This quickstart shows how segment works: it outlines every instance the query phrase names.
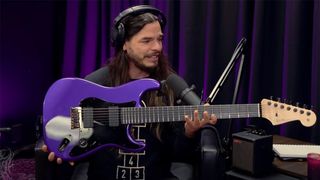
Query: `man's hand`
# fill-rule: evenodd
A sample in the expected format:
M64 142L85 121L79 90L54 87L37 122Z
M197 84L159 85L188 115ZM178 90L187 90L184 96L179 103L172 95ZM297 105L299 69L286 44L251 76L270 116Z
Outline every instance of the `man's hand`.
M54 161L56 159L57 164L62 164L62 162L63 162L61 158L55 158L55 156L54 152L50 152L48 156L48 160L50 161ZM48 149L46 145L43 145L41 148L42 151L47 152L48 152ZM69 163L72 167L74 164L74 162L69 162Z
M198 130L203 127L207 124L212 124L212 125L216 124L217 120L216 116L213 114L210 115L210 117L207 111L204 111L203 113L203 117L200 121L199 117L199 113L198 110L195 110L194 113L194 119L190 118L187 114L185 117L185 135L190 138L193 137Z

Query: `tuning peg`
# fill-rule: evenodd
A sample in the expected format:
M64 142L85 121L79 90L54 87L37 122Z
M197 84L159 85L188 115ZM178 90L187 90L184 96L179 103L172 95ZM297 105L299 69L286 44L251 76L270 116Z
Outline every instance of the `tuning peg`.
M297 102L296 105L296 107L299 107L299 102Z
M279 96L277 99L278 102L281 102L281 98Z
M271 97L268 99L273 100L273 96L269 96Z
M310 109L310 110L314 110L312 109L314 108L311 104Z
M303 104L303 108L306 109L308 108L306 104Z

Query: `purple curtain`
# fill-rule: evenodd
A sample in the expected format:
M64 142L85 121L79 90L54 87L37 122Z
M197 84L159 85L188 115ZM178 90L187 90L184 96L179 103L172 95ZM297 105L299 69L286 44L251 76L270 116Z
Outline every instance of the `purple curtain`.
M119 12L130 6L141 4L150 4L160 9L167 16L168 22L165 30L164 49L168 55L173 68L190 84L196 84L196 93L206 98L210 93L230 59L235 47L243 36L247 39L246 50L237 103L259 103L261 99L271 97L285 99L287 103L312 106L315 112L319 111L320 72L319 68L320 62L320 39L319 32L320 2L316 0L312 1L297 0L275 1L253 1L249 0L227 1L173 1L151 0L119 0L101 1L91 0L81 1L68 0L64 1L30 2L7 1L1 2L2 13L1 34L1 74L0 78L1 88L1 109L0 113L1 127L19 122L33 123L36 116L41 114L41 106L46 90L58 78L75 76L82 77L105 64L107 60L114 52L110 45L110 31L114 19ZM312 127L304 127L297 121L292 122L277 126L272 126L268 120L259 118L246 120L240 119L232 120L233 132L240 131L250 123L271 132L310 141L320 144L319 121ZM226 103L231 103L239 65L238 62L215 99L215 104ZM218 123L223 132L229 127L225 123Z

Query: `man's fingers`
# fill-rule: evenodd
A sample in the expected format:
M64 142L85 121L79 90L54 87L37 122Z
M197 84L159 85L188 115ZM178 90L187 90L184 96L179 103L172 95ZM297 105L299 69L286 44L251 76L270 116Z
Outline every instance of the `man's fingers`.
M48 160L52 162L53 161L55 160L55 156L54 152L50 152L48 156ZM48 152L48 149L46 145L43 145L41 148L42 151L47 152ZM63 162L64 161L60 158L57 158L56 161L57 164L62 164ZM70 162L68 163L72 166L74 166L75 163L74 162Z
M210 123L214 125L215 124L217 123L217 117L213 114L211 114L210 121Z
M217 119L215 115L213 114L212 113L209 120L208 118L208 121L204 124L203 125L203 126L208 123L214 125L217 123Z
M186 115L185 118L185 127L187 126L191 127L189 126L193 126L193 123L191 119Z
M200 124L199 114L198 110L195 110L194 113L194 119L193 123L195 127L198 127Z
M206 110L203 114L203 119L200 123L200 127L204 127L206 124L210 124L215 125L217 121L217 119L215 115L213 114L210 115L210 119L209 116L209 115L207 111Z
M208 121L209 119L209 115L207 111L204 111L203 114L203 120Z
M57 164L62 164L62 159L61 158L57 158L56 162L57 160Z
M48 159L50 161L54 161L55 157L55 155L52 151L50 154L49 152Z
M199 122L199 114L198 110L195 110L194 113L194 118L195 122L197 119Z
M48 152L48 149L46 145L43 145L41 148L42 151L44 152Z
M195 110L194 113L194 117L193 121L188 115L185 115L185 122L186 120L185 126L187 126L194 129L194 128L198 129L202 127L206 124L212 124L212 125L216 124L217 120L217 117L213 114L212 113L209 117L209 113L206 111L203 112L203 116L201 121L199 118L199 114L198 110Z

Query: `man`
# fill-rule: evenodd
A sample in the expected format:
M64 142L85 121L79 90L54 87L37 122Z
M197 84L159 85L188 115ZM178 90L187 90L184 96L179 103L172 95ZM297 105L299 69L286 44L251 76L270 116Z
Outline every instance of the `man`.
M145 151L136 153L126 152L119 149L109 149L100 151L93 155L88 160L90 163L88 171L88 179L159 179L174 178L170 171L170 165L173 160L184 160L194 152L195 146L194 137L197 131L206 124L215 124L217 119L213 114L209 116L207 112L203 112L203 119L199 119L198 111L194 111L194 118L185 115L185 124L173 123L145 124L132 126L131 131L134 135L134 137L146 143ZM126 83L144 78L151 78L160 81L165 80L170 74L174 73L170 67L168 61L164 55L162 46L163 32L166 20L162 13L158 10L150 6L143 5L133 7L124 11L115 19L115 23L112 34L112 42L116 52L115 56L109 62L106 73L100 73L98 78L91 78L97 74L87 76L87 79L105 86L111 87L122 85ZM149 91L143 95L142 104L146 106L163 106L174 105L175 100L173 91L165 85L160 92L156 91ZM98 126L94 129L101 134L107 134L121 142L126 140L124 128L119 128L110 130L102 126ZM105 106L104 102L96 99L91 99L83 103L98 106ZM48 158L51 162L55 159L54 154L50 153ZM61 163L61 159L58 158L56 162Z

